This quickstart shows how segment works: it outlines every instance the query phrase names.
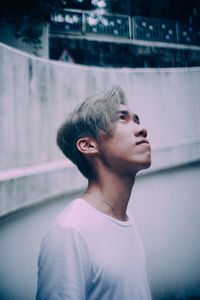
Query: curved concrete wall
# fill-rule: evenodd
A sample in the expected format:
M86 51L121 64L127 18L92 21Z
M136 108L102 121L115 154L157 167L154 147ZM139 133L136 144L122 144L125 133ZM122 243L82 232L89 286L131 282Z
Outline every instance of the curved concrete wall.
M61 122L77 103L98 90L105 90L110 84L117 83L123 87L129 100L130 107L140 115L142 121L148 129L150 140L153 146L153 165L151 170L169 167L198 160L200 156L200 132L199 119L200 103L199 99L200 79L200 68L182 69L112 69L94 68L39 59L30 56L0 44L0 110L1 114L0 123L1 156L0 161L1 206L0 216L24 206L39 201L43 198L65 192L67 188L60 178L64 171L68 172L69 165L57 148L55 143L56 131ZM51 178L59 178L57 188L52 188ZM78 175L81 185L85 184L83 179ZM27 186L26 191L18 186ZM72 191L78 187L71 185ZM30 189L35 193L29 193Z
M153 163L151 168L138 176L130 203L130 208L134 214L146 248L148 268L151 287L156 299L187 299L191 295L200 295L199 288L200 272L197 267L200 262L199 222L198 217L199 204L200 150L200 122L199 118L200 106L199 96L200 88L200 68L182 69L112 69L94 68L39 59L0 44L0 135L1 145L0 168L0 213L2 217L0 221L1 246L0 263L0 299L34 299L36 284L36 261L41 238L53 216L86 186L86 181L58 150L55 144L56 130L62 121L78 102L99 90L104 90L114 83L121 85L126 92L130 107L140 115L142 121L148 130L152 148ZM33 204L37 206L24 209ZM22 273L20 278L18 272Z
M131 108L141 114L142 120L148 128L152 144L158 144L164 147L168 147L175 143L182 143L195 140L200 136L199 117L200 105L199 100L200 68L182 69L145 69L140 70L124 69L112 69L90 68L82 66L37 59L0 45L0 83L1 141L5 141L1 144L1 170L10 169L53 162L62 159L55 144L55 136L58 125L75 106L80 101L99 90L106 89L110 84L117 83L123 87L127 95Z

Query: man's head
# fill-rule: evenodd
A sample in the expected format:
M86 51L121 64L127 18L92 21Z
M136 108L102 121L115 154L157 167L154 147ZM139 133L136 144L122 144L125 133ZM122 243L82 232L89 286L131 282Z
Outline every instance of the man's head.
M67 119L59 129L57 135L57 143L60 148L65 155L67 157L76 165L80 171L85 177L89 178L90 172L89 164L83 153L79 150L77 146L77 142L82 138L86 137L90 137L97 141L100 141L101 132L108 136L112 135L115 125L115 124L118 119L118 113L120 105L121 104L125 105L126 103L125 96L123 90L118 86L113 86L107 93L103 94L97 94L87 99L81 104L71 113Z

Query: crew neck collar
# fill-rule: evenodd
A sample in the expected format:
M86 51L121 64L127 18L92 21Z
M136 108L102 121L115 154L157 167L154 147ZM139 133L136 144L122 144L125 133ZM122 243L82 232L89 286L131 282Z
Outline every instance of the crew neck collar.
M132 224L132 219L131 215L128 210L127 212L128 220L126 221L122 221L112 217L108 215L101 212L88 203L85 199L81 198L77 198L79 199L76 199L76 201L80 201L82 204L87 206L88 207L92 210L99 215L100 215L107 218L108 219L113 222L121 226L128 227L126 226L131 226Z

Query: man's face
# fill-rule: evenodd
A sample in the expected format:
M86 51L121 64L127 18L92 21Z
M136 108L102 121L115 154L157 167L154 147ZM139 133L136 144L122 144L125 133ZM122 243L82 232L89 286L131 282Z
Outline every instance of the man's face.
M106 166L116 172L123 175L128 174L134 174L140 170L148 168L151 164L151 149L148 140L146 139L147 135L147 130L140 125L138 116L133 113L124 105L120 105L118 119L112 135L113 136L109 136L102 134L101 139L99 146L100 154L101 159Z

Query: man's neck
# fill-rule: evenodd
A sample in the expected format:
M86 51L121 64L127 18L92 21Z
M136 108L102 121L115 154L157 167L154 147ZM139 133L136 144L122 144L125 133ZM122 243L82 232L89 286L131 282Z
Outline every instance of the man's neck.
M128 203L134 182L136 176L118 176L115 174L109 173L111 174L103 174L97 179L91 179L89 182L88 188L86 192L82 197L87 200L90 204L98 210L113 217L123 221L127 219L126 211L127 209Z

